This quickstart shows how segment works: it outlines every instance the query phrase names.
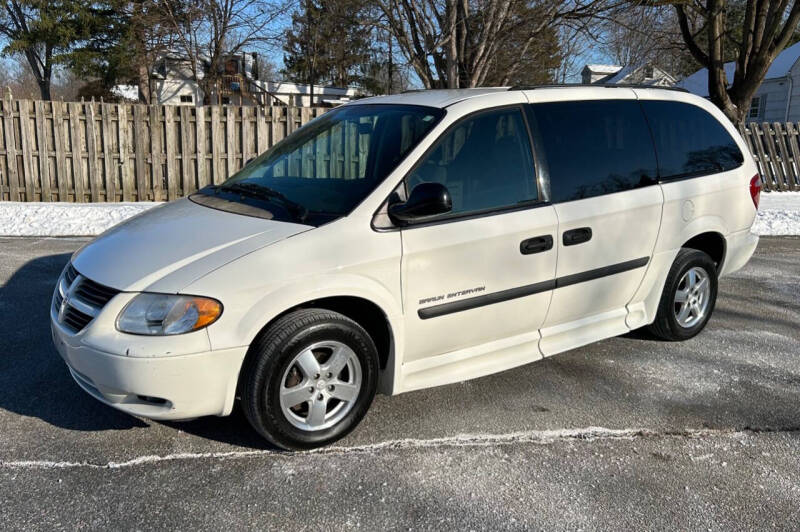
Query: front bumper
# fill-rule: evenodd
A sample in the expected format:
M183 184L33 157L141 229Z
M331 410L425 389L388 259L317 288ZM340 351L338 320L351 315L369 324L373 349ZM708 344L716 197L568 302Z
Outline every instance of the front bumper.
M232 410L239 373L247 347L209 351L186 355L151 357L135 357L106 352L86 344L83 333L72 334L60 326L51 312L51 327L54 344L67 365L73 378L82 389L103 403L130 414L158 420L186 419L209 415L228 415Z

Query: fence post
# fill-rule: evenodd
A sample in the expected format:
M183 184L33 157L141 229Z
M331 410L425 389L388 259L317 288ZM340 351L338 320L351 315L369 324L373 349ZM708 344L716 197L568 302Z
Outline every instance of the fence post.
M111 117L110 115L111 109L111 104L100 102L100 109L102 117L102 132L103 164L105 179L105 197L107 202L116 202L116 180L118 173L116 168L113 164L113 141Z
M80 202L85 201L85 193L82 154L81 132L80 121L80 110L76 102L66 104L68 106L70 125L70 145L73 181L75 192L75 201Z
M84 113L86 117L87 131L87 138L88 166L89 180L92 202L99 202L100 181L98 173L97 162L96 128L94 108L95 104L93 99L89 102L84 104Z
M20 127L20 140L22 155L23 168L22 181L24 185L25 193L25 201L34 201L35 181L32 149L33 135L30 126L30 120L28 110L28 100L18 100Z
M180 125L181 147L181 168L182 172L181 191L181 196L186 196L194 191L193 182L193 175L191 162L190 137L191 132L189 110L189 106L180 106Z
M258 106L256 109L256 156L261 155L268 147L268 138L266 117L262 106Z
M205 107L199 106L195 108L196 156L197 178L197 184L198 188L204 188L208 183L208 179L206 169L207 158L206 157L206 132Z
M241 128L241 168L244 167L249 157L249 126L248 107L244 106L240 106L241 116L241 122L240 120Z
M798 141L797 136L799 131L795 124L787 121L786 126L787 141L794 165L793 165L795 180L792 188L795 190L800 190L800 150L798 147Z
M217 184L224 182L222 166L222 161L221 148L224 143L221 132L221 125L220 106L214 104L211 108L211 137L212 159L211 167L212 169L212 183Z
M177 144L175 136L174 115L172 106L164 106L165 126L165 134L166 142L165 151L167 166L167 197L170 202L177 198L177 157L176 153L177 149Z
M233 111L234 106L229 105L225 107L226 122L225 120L226 138L226 163L227 171L226 178L231 176L234 172L234 162L236 154L235 131L235 118Z
M133 181L130 170L130 166L128 163L130 143L128 125L127 110L125 104L117 104L118 114L119 144L119 159L122 175L122 179L123 201L132 201Z
M150 151L151 155L150 159L151 163L153 184L153 201L161 201L163 198L163 168L162 131L161 121L159 112L160 106L156 104L149 105L149 115L151 147Z
M68 180L66 170L66 159L65 154L63 108L65 104L63 102L53 101L51 103L53 116L54 140L56 155L56 177L58 185L58 201L64 202L68 201Z
M137 201L144 201L149 199L148 174L146 164L146 142L144 114L145 106L140 104L133 104L134 116L134 139L135 173L136 195Z
M755 155L760 162L763 170L762 175L766 192L774 189L776 185L773 180L774 173L764 152L762 136L761 127L758 123L752 122L750 125L753 141L753 145L755 146Z
M3 117L4 133L6 148L8 182L9 188L9 199L12 201L20 201L17 159L17 153L16 148L14 118L13 112L14 102L9 94L7 99L3 103Z
M39 172L41 183L41 201L48 202L52 201L49 168L49 154L47 148L47 137L46 118L43 107L45 103L40 100L35 102L35 117L37 136L37 146L38 154Z
M775 145L772 128L768 122L762 122L763 130L765 137L768 153L771 160L775 178L776 178L778 187L781 191L786 189L784 179L784 170L781 161L777 155L777 150L775 149Z

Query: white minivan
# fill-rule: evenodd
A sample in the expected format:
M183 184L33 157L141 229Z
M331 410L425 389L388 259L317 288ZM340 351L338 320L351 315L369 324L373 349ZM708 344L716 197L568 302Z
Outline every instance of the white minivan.
M420 91L362 100L331 110L290 135L222 184L148 211L110 230L76 252L58 280L51 307L53 340L76 382L96 399L130 414L158 420L230 414L237 399L254 428L273 444L286 449L310 449L343 437L362 420L377 391L390 395L485 376L645 326L664 340L685 340L701 332L714 310L718 278L744 266L759 240L750 231L758 206L761 178L744 141L723 114L708 101L677 90L629 87L574 86Z

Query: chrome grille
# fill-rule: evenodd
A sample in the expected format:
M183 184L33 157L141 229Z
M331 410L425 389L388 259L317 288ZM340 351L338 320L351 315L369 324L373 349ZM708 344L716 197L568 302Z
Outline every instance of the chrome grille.
M84 329L99 313L102 309L119 291L95 282L81 275L70 262L65 269L58 282L53 299L53 309L59 323L72 332L77 333Z
M74 291L74 295L84 301L96 307L101 308L113 297L119 292L117 290L101 285L83 277L83 281L79 283Z

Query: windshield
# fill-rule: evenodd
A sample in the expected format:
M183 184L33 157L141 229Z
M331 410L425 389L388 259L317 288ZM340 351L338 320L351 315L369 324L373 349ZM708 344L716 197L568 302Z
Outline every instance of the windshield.
M220 186L202 190L201 194L218 196L230 202L243 202L269 210L270 218L318 225L347 214L382 182L385 178L434 126L445 112L440 109L408 105L370 104L347 106L330 111L310 122L257 158Z

